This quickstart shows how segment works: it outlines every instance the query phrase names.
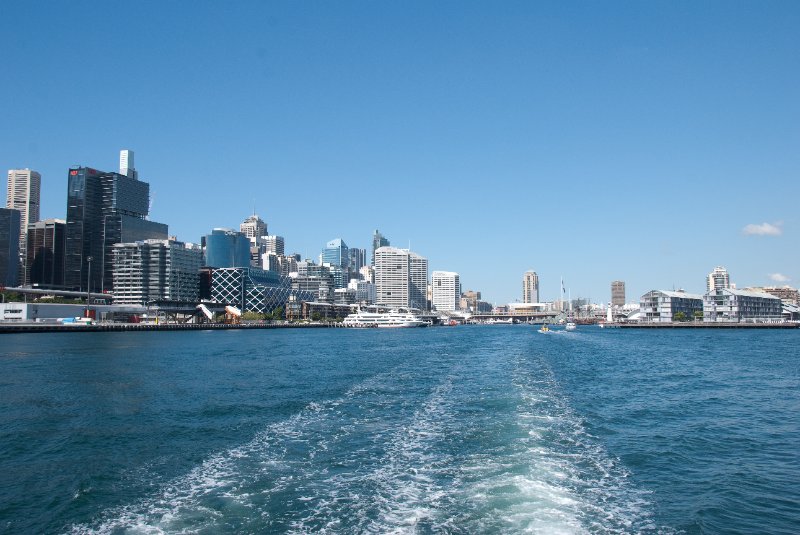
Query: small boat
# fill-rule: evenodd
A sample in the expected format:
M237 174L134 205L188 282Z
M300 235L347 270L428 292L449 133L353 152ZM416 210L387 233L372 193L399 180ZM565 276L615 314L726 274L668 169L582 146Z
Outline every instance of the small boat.
M547 324L543 324L538 331L540 333L541 333L545 334L550 332L549 326Z
M577 327L575 322L571 321L570 321L565 324L565 330L568 331L575 331Z

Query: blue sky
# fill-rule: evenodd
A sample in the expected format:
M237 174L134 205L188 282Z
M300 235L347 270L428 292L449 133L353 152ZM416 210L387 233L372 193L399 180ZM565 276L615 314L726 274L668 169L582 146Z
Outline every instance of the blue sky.
M573 296L609 301L611 280L626 280L629 301L654 288L702 292L705 276L717 265L726 266L737 285L800 284L798 240L800 171L800 2L5 2L0 10L2 32L0 168L30 167L43 173L42 217L65 217L67 167L78 164L115 171L120 148L134 149L140 178L151 183L152 219L167 223L180 240L196 242L214 227L235 227L255 209L268 223L270 233L284 235L288 249L314 258L327 241L341 236L349 246L367 248L376 227L393 242L428 257L431 270L459 271L464 289L476 289L496 304L520 299L523 271L538 271L544 299L556 299L562 275Z

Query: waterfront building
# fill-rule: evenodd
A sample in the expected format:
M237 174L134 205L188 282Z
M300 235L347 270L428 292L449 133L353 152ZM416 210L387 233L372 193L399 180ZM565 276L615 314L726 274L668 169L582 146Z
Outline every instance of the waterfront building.
M59 289L64 287L64 275L66 240L66 221L58 219L49 219L29 224L27 232L26 254L27 258L26 264L25 284L42 288L50 288Z
M348 288L335 288L333 295L333 300L334 304L341 305L348 305L356 303L356 290L346 287Z
M625 281L613 281L611 284L611 302L612 306L619 307L623 307L625 304L626 295L625 294Z
M117 243L127 243L149 239L168 239L168 225L146 219L149 212L149 184L136 178L137 174L132 167L132 151L127 151L127 162L120 162L127 174L100 171L89 167L71 167L68 173L68 188L66 230L65 287L77 290L86 290L90 278L93 293L113 290L113 245Z
M150 301L164 300L190 302L194 303L200 301L200 269L203 263L203 256L201 247L172 240L146 240L138 242L114 244L114 304L147 305Z
M231 229L217 228L212 230L211 234L205 236L203 239L205 250L205 265L209 267L220 268L251 267L250 245L251 245L249 238L242 233Z
M539 279L537 273L533 271L528 271L524 273L523 280L523 303L535 303L539 302Z
M264 235L263 238L265 248L265 252L281 256L285 255L285 242L283 236L269 235Z
M800 292L795 288L788 286L781 287L755 287L745 288L745 290L756 292L761 292L776 296L780 298L784 304L795 305L800 305Z
M372 242L372 260L371 265L374 266L376 262L375 253L378 248L390 246L390 242L376 229L374 232Z
M290 277L291 283L291 287L296 291L305 293L312 296L309 300L324 302L332 302L333 300L335 287L333 277L328 270L325 271L313 269L305 274L294 274Z
M349 248L341 238L337 238L328 242L322 252L321 259L321 263L325 263L341 267L342 268L348 268L350 264L350 257Z
M431 299L433 308L438 311L456 311L460 309L460 299L461 291L459 274L454 272L440 271L433 271L432 276L432 294Z
M313 293L300 290L293 289L291 280L276 273L252 267L230 267L212 269L211 296L213 301L221 304L234 306L245 312L271 313L280 306L286 311L289 302L313 301L317 297Z
M427 271L427 259L411 251L387 246L375 249L375 268L376 304L393 308L410 307L422 309L426 309Z
M706 284L707 288L706 287L707 292L711 292L715 290L726 289L731 288L729 273L724 267L718 266L707 276Z
M652 290L641 297L640 304L640 309L646 321L651 322L672 322L675 318L676 314L681 313L687 319L693 319L703 312L703 296L679 291Z
M767 293L727 288L721 288L706 293L703 298L703 322L730 322L781 321L783 312L783 305L779 297Z
M17 286L19 279L19 273L20 257L19 250L20 220L21 218L19 210L7 208L0 208L0 286L8 286L12 287Z
M20 258L24 261L26 260L26 236L28 225L38 221L40 217L40 201L41 179L40 173L27 169L13 169L8 171L6 208L18 210L20 214L20 228L18 237Z

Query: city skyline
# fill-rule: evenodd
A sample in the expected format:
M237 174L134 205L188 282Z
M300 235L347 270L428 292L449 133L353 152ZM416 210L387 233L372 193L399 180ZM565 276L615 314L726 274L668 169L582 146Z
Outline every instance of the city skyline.
M800 156L797 151L800 77L796 56L800 7L789 2L758 6L717 4L627 5L617 8L508 4L501 12L486 5L455 6L283 5L239 7L236 11L202 5L187 19L179 6L163 6L139 5L126 12L129 38L99 48L86 41L57 39L63 28L107 25L118 13L110 6L89 3L78 6L8 6L3 25L29 20L41 29L36 43L10 42L2 63L8 73L25 72L41 83L30 88L9 84L0 89L13 128L0 133L3 169L31 168L42 174L40 219L66 218L66 171L75 164L113 171L120 148L136 150L136 167L151 186L151 220L165 222L180 241L196 243L214 227L236 228L253 209L287 242L287 250L313 259L328 240L338 236L352 247L371 250L371 234L377 227L396 247L409 247L429 259L431 270L458 271L463 288L481 291L488 302L518 301L520 275L532 268L540 277L541 300L558 299L562 275L572 297L608 302L610 281L625 280L629 301L655 288L703 292L708 271L724 265L737 286L797 285L796 210ZM115 76L118 56L128 60L126 83L113 87L80 81L72 73L85 72L97 80ZM212 31L231 34L232 39L204 39ZM356 209L339 218L335 207L345 204Z

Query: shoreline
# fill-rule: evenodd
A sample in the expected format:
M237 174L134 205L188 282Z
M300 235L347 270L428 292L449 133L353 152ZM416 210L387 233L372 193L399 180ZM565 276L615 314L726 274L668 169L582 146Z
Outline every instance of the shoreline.
M36 323L16 323L14 324L0 324L0 334L21 333L66 332L102 332L143 331L174 331L197 330L224 330L257 329L310 328L332 328L336 325L310 323L278 324L245 323L241 324L221 324L217 323L201 324L150 324L116 323L87 325Z

